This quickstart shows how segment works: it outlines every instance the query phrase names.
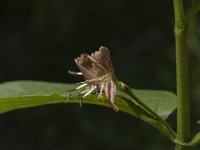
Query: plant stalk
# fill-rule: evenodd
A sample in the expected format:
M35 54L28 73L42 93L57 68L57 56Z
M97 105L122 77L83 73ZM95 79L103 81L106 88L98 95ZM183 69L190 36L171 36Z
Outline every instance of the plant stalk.
M128 95L133 98L134 101L148 113L154 118L158 120L166 130L168 132L164 132L166 133L162 132L172 141L173 143L176 137L176 133L174 131L166 121L164 120L150 108L139 99L132 91L129 86L124 83L120 81L118 83L118 89L123 92L127 94Z
M177 97L178 101L177 110L177 141L183 142L187 142L189 140L190 128L190 109L189 92L188 63L188 55L186 45L186 29L185 16L184 11L183 0L173 0L174 5L175 25L174 34L175 32L175 38L176 58L176 71L177 91ZM176 144L175 150L183 150L187 149L187 147Z

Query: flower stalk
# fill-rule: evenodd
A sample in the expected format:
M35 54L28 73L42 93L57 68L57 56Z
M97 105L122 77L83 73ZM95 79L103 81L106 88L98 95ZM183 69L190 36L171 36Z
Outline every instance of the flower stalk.
M137 104L138 102L138 105L142 108L155 119L159 121L162 125L163 127L167 129L168 133L165 133L167 137L170 137L170 140L173 142L175 142L176 134L169 124L164 120L150 108L145 104L134 94L129 86L124 83L120 81L118 83L118 87L117 85L118 90L119 90L125 93L131 97Z

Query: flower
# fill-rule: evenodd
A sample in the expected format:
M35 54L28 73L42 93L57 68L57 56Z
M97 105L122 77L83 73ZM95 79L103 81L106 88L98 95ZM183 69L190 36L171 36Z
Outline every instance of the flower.
M75 60L76 65L77 65L81 72L73 72L69 71L70 74L81 75L85 78L85 81L80 83L81 85L76 88L76 90L81 90L80 94L83 94L82 99L90 94L94 92L99 93L98 97L101 97L103 92L108 100L115 111L119 110L117 106L115 105L116 85L117 80L114 74L114 70L110 56L109 51L106 47L101 46L98 51L96 51L90 55L86 54L81 54L79 58L78 56Z

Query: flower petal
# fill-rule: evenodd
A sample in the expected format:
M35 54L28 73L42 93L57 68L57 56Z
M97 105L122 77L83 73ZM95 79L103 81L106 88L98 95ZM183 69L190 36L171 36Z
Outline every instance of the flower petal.
M107 98L111 104L115 111L118 111L118 109L116 105L115 104L115 100L116 90L116 86L112 80L110 82L106 82L104 87L104 91Z
M96 52L91 54L91 55L93 58L94 59L105 68L108 72L113 73L114 73L114 70L110 56L110 54L108 48L101 46L98 51L94 51Z
M88 54L82 54L81 56L75 59L75 62L78 67L82 73L85 79L88 80L95 78L99 77L98 76L98 74L92 61L88 58Z

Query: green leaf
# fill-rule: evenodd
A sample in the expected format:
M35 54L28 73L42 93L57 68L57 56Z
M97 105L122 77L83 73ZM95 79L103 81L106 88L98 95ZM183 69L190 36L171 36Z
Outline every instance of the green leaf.
M189 146L195 146L199 144L200 144L200 132L198 133L192 138L191 142L188 143Z
M80 99L79 92L76 91L72 92L65 92L68 90L74 89L77 85L73 84L51 83L47 82L31 81L14 81L12 82L7 82L0 85L0 113L4 113L10 111L18 109L31 107L49 104L60 103L66 104L67 97L72 93L72 98L67 103L79 103ZM165 91L140 90L139 90L132 90L143 102L164 119L165 119L175 110L176 106L176 97L173 93ZM155 127L169 138L174 138L172 134L168 130L161 122L146 112L136 104L135 104L133 100L122 93L119 93L116 97L116 105L119 107L120 111L127 113L140 119L146 122ZM97 105L102 106L110 107L109 103L104 96L100 101L97 97L97 95L92 95L88 96L84 99L84 103Z
M200 10L200 0L196 0L192 5L187 14L186 18L186 22L190 22L188 21L195 16Z
M162 118L165 120L166 119L167 119L170 114L175 110L177 105L176 96L174 93L167 91L149 90L140 90L132 89L133 93L145 104L149 107Z
M192 139L191 141L187 143L183 143L178 141L175 141L175 143L180 144L185 146L192 147L197 145L200 144L200 132L198 132Z

